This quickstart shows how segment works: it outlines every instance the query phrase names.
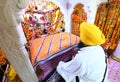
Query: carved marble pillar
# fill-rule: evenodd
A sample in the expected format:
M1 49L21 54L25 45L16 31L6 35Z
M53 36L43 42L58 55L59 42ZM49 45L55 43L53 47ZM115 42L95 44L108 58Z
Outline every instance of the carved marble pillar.
M24 46L25 43L27 42L25 37L20 23L21 21L21 13L22 9L26 7L26 6L29 2L29 0L0 0L0 48L2 48L2 49L5 53L7 57L7 58L9 61L13 66L18 74L22 80L24 82L38 82L38 79L36 75L29 59L29 55L26 50Z

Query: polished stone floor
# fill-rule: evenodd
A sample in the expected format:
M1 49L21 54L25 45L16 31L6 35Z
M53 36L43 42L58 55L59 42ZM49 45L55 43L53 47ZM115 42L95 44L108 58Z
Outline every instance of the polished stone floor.
M109 57L110 63L108 67L109 71L108 69L108 78L110 82L120 82L120 62L118 62L110 58Z

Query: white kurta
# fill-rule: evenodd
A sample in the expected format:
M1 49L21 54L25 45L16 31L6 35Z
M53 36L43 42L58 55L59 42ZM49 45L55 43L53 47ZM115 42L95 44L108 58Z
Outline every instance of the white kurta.
M105 54L103 48L101 46L97 45L98 46L93 46L81 48L76 55L71 61L67 62L66 63L61 61L58 65L57 68L58 73L64 78L66 82L75 82L75 76L78 76L80 80L80 82L101 82L103 78L106 66L105 59ZM106 77L104 82L108 82L106 80Z

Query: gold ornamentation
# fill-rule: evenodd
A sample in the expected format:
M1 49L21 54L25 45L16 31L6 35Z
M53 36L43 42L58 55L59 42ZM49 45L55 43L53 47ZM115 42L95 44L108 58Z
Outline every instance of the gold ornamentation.
M117 57L112 54L111 57L112 59L118 62L120 62L120 58Z

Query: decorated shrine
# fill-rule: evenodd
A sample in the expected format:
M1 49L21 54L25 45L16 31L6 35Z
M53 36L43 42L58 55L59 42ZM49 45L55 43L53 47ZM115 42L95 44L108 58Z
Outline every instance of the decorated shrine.
M37 0L39 1L35 1L31 3L29 3L25 11L25 15L24 13L23 16L24 21L22 22L22 26L24 31L27 38L27 40L31 40L29 39L40 37L45 34L49 34L47 35L61 32L64 32L65 29L64 24L65 24L64 21L64 16L61 11L59 7L57 5L52 2L51 2L48 0L44 1L46 0Z
M87 0L1 0L0 7L0 12L1 10L0 17L0 82L55 82L53 81L59 82L63 82L63 78L61 81L61 77L56 71L58 63L61 61L67 62L74 58L77 53L78 49L78 45L81 40L80 37L80 27L81 23L86 22L94 24L99 27L102 32L105 36L105 42L102 46L109 60L108 65L108 77L107 77L110 82L119 82L120 80L120 44L120 0L91 0L93 1Z

